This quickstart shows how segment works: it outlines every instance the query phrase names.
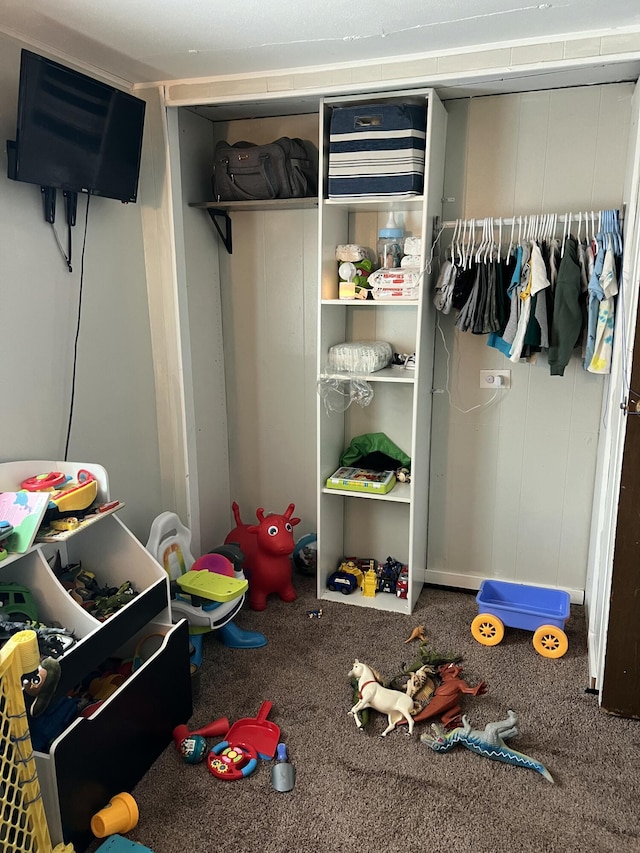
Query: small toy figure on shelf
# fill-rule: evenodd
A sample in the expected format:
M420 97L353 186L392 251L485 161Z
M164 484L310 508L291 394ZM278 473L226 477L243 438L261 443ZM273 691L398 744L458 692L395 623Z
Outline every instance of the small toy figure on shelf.
M409 468L405 467L401 467L396 470L396 480L401 483L405 483L409 484L411 481L411 473Z
M292 582L292 565L291 556L295 547L292 528L302 520L292 516L295 506L292 502L282 514L265 514L263 507L257 508L256 515L259 523L255 526L242 523L238 504L234 501L232 507L236 526L226 537L225 544L237 544L243 552L244 558L243 567L249 581L248 597L251 609L258 611L266 609L267 596L272 593L277 593L284 602L292 602L298 597Z
M396 594L398 581L400 577L402 570L407 568L403 564L388 555L386 562L378 566L377 572L378 580L378 591Z
M374 671L366 663L362 663L356 658L349 674L353 678L358 678L358 694L360 698L349 712L353 717L358 728L362 729L362 721L358 714L366 708L372 708L382 714L386 714L389 724L379 737L384 737L403 720L409 724L409 734L413 733L413 718L411 714L414 708L413 699L405 693L384 687L376 677Z
M344 594L349 594L359 587L362 588L364 581L364 575L354 559L349 559L345 558L340 563L336 571L331 574L327 580L327 586L330 591L339 591Z
M408 595L408 589L409 585L408 576L408 571L405 566L400 574L400 575L396 584L396 596L399 598L406 599Z
M375 569L372 567L365 572L363 585L362 588L363 596L368 597L374 597L378 588L378 577Z
M449 752L458 742L471 751L490 759L534 770L553 783L554 781L550 773L541 763L526 755L510 748L504 741L519 734L517 714L513 711L508 709L506 720L486 724L484 731L472 730L466 714L462 716L462 726L448 732L436 724L431 724L432 733L425 733L420 736L420 740L436 752Z

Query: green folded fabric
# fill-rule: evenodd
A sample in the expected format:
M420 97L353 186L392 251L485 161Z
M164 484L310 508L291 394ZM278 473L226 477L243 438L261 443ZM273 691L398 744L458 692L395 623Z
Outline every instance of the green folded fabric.
M357 465L361 467L377 470L393 470L398 467L411 468L411 458L404 453L384 432L365 434L355 437L340 458L340 466L352 466Z

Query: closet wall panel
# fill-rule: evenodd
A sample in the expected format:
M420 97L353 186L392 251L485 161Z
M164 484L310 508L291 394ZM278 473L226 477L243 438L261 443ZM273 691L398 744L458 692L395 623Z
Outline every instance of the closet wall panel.
M303 520L294 530L296 538L316 529L315 447L318 216L316 208L248 212L232 211L233 255L221 251L222 309L229 432L230 494L240 505L243 521L252 523L259 505L272 512L283 512L291 501L295 504L295 515ZM302 137L318 143L318 114L220 123L213 124L214 139L224 138L233 143L243 139L263 144L284 135Z
M283 512L291 501L296 505L295 514L304 519L295 536L315 530L315 472L314 463L315 421L310 415L315 405L315 306L317 271L317 210L282 211L233 213L234 254L222 260L223 280L229 283L222 297L228 397L231 497L239 502L244 522L252 522L258 505L272 512Z
M434 416L427 580L475 588L485 576L569 588L575 601L582 601L585 584L597 446L604 378L583 371L577 350L562 377L551 377L544 353L535 364L513 363L487 344L487 336L456 331L453 316L438 315L436 353ZM447 103L450 118L445 183L445 218L497 216L621 207L633 84L611 85L497 96ZM512 387L488 405L492 392L479 389L479 373L482 368L511 369ZM445 249L451 235L444 233L439 241Z

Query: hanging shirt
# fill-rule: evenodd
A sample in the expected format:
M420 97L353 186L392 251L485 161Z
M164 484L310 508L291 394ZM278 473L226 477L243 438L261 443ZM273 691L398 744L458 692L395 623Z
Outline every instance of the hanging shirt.
M450 312L452 305L454 284L455 282L456 270L453 264L450 260L446 260L442 265L436 285L434 299L435 308L445 314Z
M503 335L504 341L508 343L510 349L515 337L522 305L522 301L519 297L528 280L529 274L529 251L527 247L520 245L518 248L519 256L511 283L508 290L508 294L511 300L510 307L510 314Z
M562 376L573 349L578 343L583 324L582 311L580 305L580 269L577 258L577 241L572 237L567 237L564 254L560 263L555 291L553 316L549 354L550 374Z
M464 305L460 310L454 325L462 331L468 331L472 326L478 301L480 290L480 265L474 263L471 268L474 277L472 287L469 295Z
M598 321L600 302L604 297L604 292L600 283L600 278L603 268L605 252L604 248L603 235L599 232L596 236L597 252L594 264L594 269L589 281L588 292L588 306L587 333L583 366L588 369L593 357L596 341L596 332Z
M615 313L615 297L618 292L614 251L609 236L600 280L600 284L604 297L600 300L593 355L587 369L591 373L606 374L610 372L612 353Z
M533 296L540 293L551 285L547 277L546 266L540 248L537 243L532 243L529 267L529 277L527 283L520 296L522 303L516 334L511 348L509 357L512 362L516 362L520 360L531 313L531 300Z

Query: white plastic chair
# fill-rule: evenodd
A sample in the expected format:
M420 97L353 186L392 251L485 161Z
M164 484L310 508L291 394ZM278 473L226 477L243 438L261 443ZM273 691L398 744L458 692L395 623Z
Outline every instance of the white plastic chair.
M223 644L233 648L257 648L266 645L266 638L258 632L244 631L231 622L240 609L245 599L245 592L230 600L211 600L199 605L193 603L192 597L181 592L179 588L179 579L193 568L196 561L191 552L191 533L174 512L166 511L157 516L152 523L146 547L168 574L172 595L170 603L171 614L174 621L184 618L189 622L191 636L198 658L201 653L201 635L209 631L216 631ZM233 562L233 546L222 546L212 552L226 557L233 565L235 580L244 580L244 573L240 565L240 558ZM209 596L203 593L202 598Z

